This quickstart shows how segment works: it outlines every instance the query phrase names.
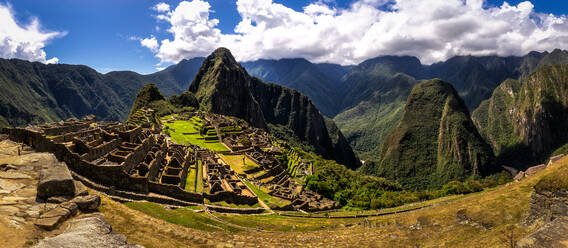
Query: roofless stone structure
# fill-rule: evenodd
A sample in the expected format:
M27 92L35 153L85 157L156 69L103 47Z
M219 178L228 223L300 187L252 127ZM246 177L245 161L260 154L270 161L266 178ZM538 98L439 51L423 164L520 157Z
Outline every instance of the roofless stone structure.
M94 116L89 116L82 120L72 119L56 123L29 126L25 128L7 128L2 131L12 140L25 143L39 151L52 153L61 161L65 162L75 177L84 181L86 185L93 187L120 198L135 200L146 200L169 204L188 205L199 203L224 201L229 203L253 205L258 202L258 198L239 175L216 152L191 144L176 144L157 128L152 128L148 125L125 124L116 122L96 122ZM274 144L270 135L263 130L251 127L244 121L219 115L196 113L178 115L182 118L188 118L196 114L200 115L217 133L217 137L232 151L224 153L233 155L240 154L257 163L261 167L247 173L263 171L262 176L249 178L250 183L269 190L269 194L292 202L283 209L325 210L337 207L338 203L327 199L306 189L288 176L284 168L278 161L275 156L282 153L281 149Z

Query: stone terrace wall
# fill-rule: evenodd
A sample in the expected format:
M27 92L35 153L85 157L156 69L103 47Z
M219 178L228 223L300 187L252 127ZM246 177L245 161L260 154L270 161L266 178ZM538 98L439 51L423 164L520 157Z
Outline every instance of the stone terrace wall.
M141 134L142 130L142 126L138 126L134 128L126 131L118 131L118 134L120 138L127 142L135 142L136 137L137 137Z
M164 159L165 155L164 149L160 151L156 151L154 160L150 163L149 167L148 178L149 181L153 181L156 177L158 174L159 170L161 166L162 160Z
M198 193L190 192L186 191L182 189L178 186L174 185L163 184L154 182L148 182L149 191L172 197L178 199L190 202L203 202L203 195Z
M139 163L143 161L147 154L151 149L153 146L155 142L155 140L154 136L148 136L143 142L141 145L137 146L135 150L133 152L129 153L122 164L125 171L128 172L132 169L136 167Z
M57 135L65 133L75 132L82 129L88 128L92 122L88 122L86 123L78 123L64 126L60 126L49 128L45 128L44 131L46 135L54 136Z
M247 196L230 191L220 191L213 194L209 194L205 193L204 196L207 199L212 202L223 201L230 203L241 204L245 204L252 205L258 203L258 200L256 196L252 197L253 196Z
M88 149L88 152L84 158L87 161L92 161L113 150L121 144L119 143L121 143L119 139L115 139L108 142L106 142L96 147L91 147L93 148ZM85 145L83 141L79 139L75 139L74 141L77 144Z
M84 161L77 153L72 152L63 144L57 144L46 138L41 133L19 128L15 128L13 129L5 129L4 131L9 135L10 139L24 143L33 147L40 152L46 152L53 153L57 159L66 163L70 169L81 175L91 179L95 182L100 184L113 185L118 188L133 190L146 193L148 192L148 186L146 180L142 180L139 178L133 178L125 173L120 165L95 165L89 162Z

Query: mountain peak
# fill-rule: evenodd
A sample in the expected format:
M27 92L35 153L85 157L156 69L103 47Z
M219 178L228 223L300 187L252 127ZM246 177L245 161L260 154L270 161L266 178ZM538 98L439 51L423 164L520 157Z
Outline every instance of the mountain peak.
M412 90L408 98L403 115L396 129L389 134L382 148L379 163L362 169L377 175L396 180L404 186L414 189L437 188L453 180L464 180L473 175L486 176L495 170L493 153L476 130L465 105L455 89L450 84L438 79L433 79L416 85Z
M223 63L234 64L238 64L237 62L230 51L230 50L224 47L219 47L207 58L215 58L213 59L218 60L220 59Z

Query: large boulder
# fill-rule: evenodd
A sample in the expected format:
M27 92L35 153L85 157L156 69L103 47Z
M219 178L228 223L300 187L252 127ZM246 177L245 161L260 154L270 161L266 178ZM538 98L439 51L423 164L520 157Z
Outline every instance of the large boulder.
M568 242L568 217L562 217L554 220L543 227L537 231L522 239L517 242L517 247L525 248L550 247L565 247Z
M88 195L86 196L80 196L73 199L72 202L76 203L81 211L91 211L96 210L99 206L101 202L101 200L100 196L96 195Z
M74 181L75 187L75 196L85 196L89 194L88 191L88 189L82 182L78 181Z
M65 163L57 163L50 163L42 165L40 172L39 182L37 190L37 194L38 198L42 199L46 199L53 196L68 196L73 197L75 193L75 185L72 177L70 172Z
M62 206L57 206L59 207L54 208L42 215L35 221L35 225L46 230L51 230L55 229L58 225L68 218L72 213L72 209L69 209Z
M104 221L102 217L97 215L98 216L91 216L70 221L70 226L65 232L57 236L40 241L35 247L42 248L54 248L79 247L86 248L103 247L107 248L120 247L142 247L135 245L129 245L126 243L126 239L124 235L112 232L112 227Z

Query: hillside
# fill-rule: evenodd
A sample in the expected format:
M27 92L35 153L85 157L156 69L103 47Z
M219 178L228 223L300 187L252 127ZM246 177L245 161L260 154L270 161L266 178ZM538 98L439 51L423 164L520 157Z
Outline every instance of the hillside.
M311 63L305 59L282 59L278 60L259 60L251 62L241 63L250 75L257 77L267 82L275 82L283 86L295 89L309 97L323 114L332 118L336 114L340 103L336 100L339 95L338 88L340 78L346 73L343 67L337 65L327 64L317 65Z
M386 141L381 148L380 159L377 163L367 163L361 168L363 172L395 180L407 187L416 189L437 188L452 180L463 180L472 176L485 176L496 171L493 154L490 147L486 144L478 133L470 118L464 103L451 85L438 79L434 79L417 85L413 89L406 103L404 113L396 129L387 136Z
M0 59L0 86L3 90L0 94L0 126L17 126L50 121L57 121L73 117L79 118L93 113L100 120L126 120L137 92L147 83L154 82L166 96L180 93L187 88L203 59L197 58L189 60L184 60L177 64L157 73L144 75L129 71L116 71L105 74L101 74L86 66L78 65L54 64L48 65L36 62L31 62L15 59Z
M335 126L332 121L326 121L308 97L294 90L274 84L267 84L258 79L251 77L241 65L236 62L229 50L220 47L207 57L188 90L194 93L200 104L200 110L242 118L255 127L266 128L270 126L270 130L278 137L285 138L290 141L297 140L304 142L314 148L315 152L329 159L333 159L351 168L357 168L359 164L358 160L341 133Z
M568 167L568 157L558 161L532 177L478 193L423 202L428 207L403 213L387 214L398 210L411 209L417 205L412 204L397 208L380 210L384 216L352 218L329 218L322 214L313 218L284 216L284 214L246 215L215 213L211 215L201 212L194 212L190 208L170 209L154 204L136 202L121 204L104 197L101 211L107 216L115 231L126 233L128 240L150 247L165 244L172 246L194 245L227 246L293 246L342 247L436 247L510 247L515 244L519 247L530 247L524 238L545 226L546 222L538 222L532 225L526 225L525 218L530 213L532 198L536 191L535 186L540 190L551 180L561 180L565 184L560 188L566 189L566 174ZM553 233L545 233L539 241L553 243L537 243L538 247L562 247L562 242L566 242L566 236L549 239ZM328 212L329 216L349 215L349 212ZM259 228L266 232L251 232L244 228ZM367 212L356 211L360 215L377 212L374 210ZM221 228L212 229L211 224ZM544 187L552 192L560 192ZM241 228L236 230L234 224Z
M340 129L345 136L350 145L355 149L363 160L376 159L380 151L380 149L387 135L395 129L404 112L404 106L412 87L418 83L415 79L407 75L399 73L391 77L387 77L381 80L377 80L374 84L360 90L361 96L369 95L354 107L344 111L337 115L334 119ZM381 90L380 87L389 87L389 90Z
M522 82L515 80L508 80L502 83L495 91L490 99L485 101L473 113L473 119L480 132L492 146L496 154L503 160L521 168L527 165L527 161L535 163L541 161L558 147L568 142L568 133L565 126L568 119L568 90L568 65L556 65L538 69L527 77Z

